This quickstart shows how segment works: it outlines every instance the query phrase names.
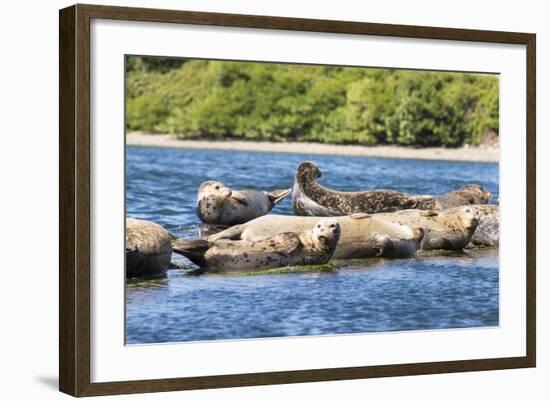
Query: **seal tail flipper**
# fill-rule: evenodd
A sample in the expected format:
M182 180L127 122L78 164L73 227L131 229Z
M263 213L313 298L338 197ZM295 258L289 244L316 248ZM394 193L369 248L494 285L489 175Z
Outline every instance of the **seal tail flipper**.
M194 240L178 239L172 242L172 247L174 252L183 256L187 258L192 262L196 264L201 267L204 267L205 263L205 254L210 247L210 243L205 240Z
M274 205L278 204L281 201L286 197L292 192L292 189L288 188L286 189L276 189L272 191L266 193L269 199L272 203Z
M240 225L236 225L228 228L218 233L212 234L207 237L208 241L217 241L223 239L237 240L242 239L241 235L246 227L242 224Z

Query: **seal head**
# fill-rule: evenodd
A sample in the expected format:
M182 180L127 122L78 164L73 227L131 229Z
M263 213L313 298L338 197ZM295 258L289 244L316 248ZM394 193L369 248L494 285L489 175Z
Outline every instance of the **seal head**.
M340 237L341 231L340 225L336 219L320 219L312 230L311 234L311 238L316 248L324 252L330 250L334 251Z
M297 169L296 174L296 180L302 183L317 179L321 177L322 175L321 171L317 165L313 162L309 161L305 161L300 164Z
M222 203L232 195L232 190L220 182L216 181L206 181L200 185L198 192L196 210L197 210L197 214L202 221L209 224L217 224L222 210Z

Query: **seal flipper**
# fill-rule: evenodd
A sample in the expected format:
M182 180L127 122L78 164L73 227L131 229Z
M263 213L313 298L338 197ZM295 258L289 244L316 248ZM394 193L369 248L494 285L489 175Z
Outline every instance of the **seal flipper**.
M424 217L434 217L438 216L438 213L433 211L428 211L424 212L421 212L420 215Z
M347 216L352 219L358 219L356 220L368 218L373 217L369 214L360 212L358 213L354 213L350 215Z
M266 194L268 198L274 206L284 199L287 196L292 192L292 189L288 188L286 189L276 189L272 191L268 192L266 192Z
M196 264L201 267L205 267L205 260L204 256L210 247L210 243L205 240L192 240L178 239L172 242L173 253L174 252L181 255L187 258L192 262Z
M238 202L245 206L248 206L249 204L248 200L247 199L242 193L235 191L233 191L231 197L237 201Z
M434 249L453 250L457 250L457 246L454 245L453 242L446 238L442 237L438 238L434 238L427 242L432 249Z
M265 242L267 242L271 245L274 239L278 240L276 246L277 250L274 252L283 255L289 255L301 246L303 245L299 237L296 233L292 233L283 233L269 239L266 239Z
M215 241L223 239L238 240L242 239L241 235L244 231L246 225L240 224L241 225L236 225L229 228L225 230L215 234L213 234L207 237L208 241Z

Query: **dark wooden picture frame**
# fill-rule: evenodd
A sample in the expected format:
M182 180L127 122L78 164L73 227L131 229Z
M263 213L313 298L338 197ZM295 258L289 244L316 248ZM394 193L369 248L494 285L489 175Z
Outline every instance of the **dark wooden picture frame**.
M76 5L60 10L59 21L60 32L59 111L60 130L59 201L60 232L59 353L59 387L61 391L74 396L84 396L165 391L352 379L531 367L536 365L536 269L535 263L536 245L536 171L535 159L536 81L535 34L412 26L260 16L85 5ZM517 357L358 367L289 371L182 378L91 383L90 376L91 353L90 348L90 87L90 23L93 18L116 20L156 22L333 33L515 44L526 45L527 97L527 117L526 121L527 145L526 287L526 357Z

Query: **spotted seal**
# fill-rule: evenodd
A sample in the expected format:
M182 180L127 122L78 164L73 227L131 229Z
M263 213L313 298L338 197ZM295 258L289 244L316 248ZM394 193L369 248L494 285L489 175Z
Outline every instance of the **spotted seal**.
M229 226L244 223L258 217L265 215L270 211L291 192L291 189L278 189L268 192L264 191L246 190L238 191L232 190L218 181L207 181L202 183L198 189L196 211L198 216L202 222L210 224L216 224Z
M303 216L335 216L348 215L356 213L376 213L391 212L408 209L439 210L464 205L488 203L491 198L491 193L479 185L475 184L468 184L456 190L440 195L412 195L405 193L387 190L374 190L354 192L340 192L322 186L315 181L322 175L319 168L314 162L306 161L299 165L296 172L292 199L293 207L295 214Z
M125 239L126 257L126 278L136 277L149 278L155 278L164 276L170 264L172 252L172 248L171 243L174 238L170 233L161 226L153 222L131 218L126 218L126 235Z
M294 265L315 264L322 264L328 262L334 251L340 236L340 225L333 219L317 219L315 225L309 230L298 232L286 232L258 241L238 241L224 240L218 241L177 239L173 243L173 251L186 257L205 271L214 272L249 270L281 267Z
M355 192L340 192L322 186L315 181L323 174L315 162L305 161L298 166L295 177L292 200L293 208L296 215L303 216L334 216L349 215L355 213L371 213L390 212L405 209L432 209L436 206L434 196L415 195L389 190L374 190Z
M387 257L410 257L416 252L423 237L423 230L393 223L376 217L378 215L372 215L367 218L351 216L334 217L341 227L341 235L333 255L333 259L346 259L376 257L380 256ZM219 233L209 236L207 240L214 241L225 239L235 240L256 241L262 240L284 232L298 232L311 229L319 217L305 216L266 215L241 225L237 225Z

